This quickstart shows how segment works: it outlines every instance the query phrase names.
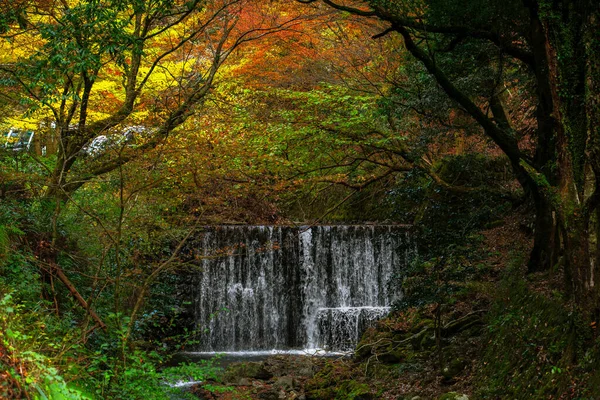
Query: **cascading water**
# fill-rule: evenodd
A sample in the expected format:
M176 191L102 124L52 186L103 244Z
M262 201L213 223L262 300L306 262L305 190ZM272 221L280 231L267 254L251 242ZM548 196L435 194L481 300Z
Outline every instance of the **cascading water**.
M414 249L405 226L324 226L302 227L260 226L226 226L206 228L201 243L196 243L195 258L200 259L201 269L194 282L196 323L201 333L198 351L242 351L304 349L348 350L352 348L365 328L386 314L393 299L388 287L391 277L411 258Z

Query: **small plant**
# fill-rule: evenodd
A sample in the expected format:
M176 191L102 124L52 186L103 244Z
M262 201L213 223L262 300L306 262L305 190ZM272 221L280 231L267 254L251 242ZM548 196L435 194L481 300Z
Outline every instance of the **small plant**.
M0 368L5 371L3 378L15 385L11 392L21 393L22 397L44 400L69 400L92 399L88 394L71 384L67 383L56 367L52 366L52 360L40 351L52 352L52 348L44 331L46 327L45 321L32 322L32 318L40 317L25 309L23 305L15 302L11 293L0 294Z

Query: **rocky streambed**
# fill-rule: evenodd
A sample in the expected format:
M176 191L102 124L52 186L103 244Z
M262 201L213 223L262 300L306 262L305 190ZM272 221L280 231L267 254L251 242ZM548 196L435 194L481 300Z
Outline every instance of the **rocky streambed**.
M228 365L219 381L209 381L193 386L190 390L201 399L229 399L246 398L267 400L294 399L302 400L312 398L306 394L307 384L328 364L335 360L318 357L284 355L269 356L265 361L235 362ZM343 362L340 358L337 362Z
M268 400L291 399L320 400L359 400L382 399L411 400L467 400L472 390L472 378L476 368L478 355L482 345L481 335L482 321L480 312L457 310L439 329L435 329L430 315L391 317L380 323L378 327L367 330L352 357L316 357L297 355L273 355L259 361L246 361L229 363L218 378L195 385L189 388L198 398L214 400L253 399ZM443 367L440 367L439 343L442 347ZM438 342L435 338L436 330L442 334L443 340Z

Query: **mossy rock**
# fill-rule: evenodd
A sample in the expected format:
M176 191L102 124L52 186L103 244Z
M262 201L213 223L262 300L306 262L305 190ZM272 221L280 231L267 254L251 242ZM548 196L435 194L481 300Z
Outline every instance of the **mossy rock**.
M283 376L278 378L277 378L273 384L273 387L284 390L285 391L289 391L297 387L298 386L296 380L291 376Z
M355 357L358 361L362 361L370 357L373 353L373 345L368 343L362 343L362 342L357 345L355 352Z
M368 377L380 379L391 378L397 378L399 374L398 375L398 370L397 365L388 365L376 362L372 362L367 366L366 373Z
M230 365L225 372L223 376L223 382L238 382L242 378L247 378L263 380L268 380L272 378L273 374L265 368L263 362L247 362L243 363L235 363Z
M341 399L348 400L370 400L375 398L367 384L358 382L354 380L346 380L340 384L335 398L341 400Z
M268 389L261 391L257 393L257 398L261 400L278 400L280 399L279 395L279 391L275 388L268 388Z
M350 378L351 374L351 370L343 370L331 363L327 363L322 369L306 382L304 386L306 391L315 392L316 393L322 389L327 389L335 387L340 381Z
M355 353L355 357L359 362L368 358L373 354L378 353L381 346L374 343L381 343L383 339L389 339L389 341L384 340L383 343L390 342L394 340L394 334L391 332L377 332L371 329L362 336L359 342L356 347Z
M401 362L406 359L405 348L397 348L395 349L391 349L387 350L381 354L378 354L377 359L381 362L387 364L396 364Z
M452 382L465 368L467 366L467 362L460 358L456 358L447 363L442 370L443 381L446 383Z
M334 399L336 395L336 391L335 388L331 387L330 388L314 389L315 390L306 391L305 396L306 400L329 400Z
M432 334L424 334L419 344L419 349L431 349L435 347L436 345L436 340L434 335Z
M424 319L417 320L410 330L411 333L415 334L420 332L424 329L429 328L433 328L435 324L433 320L426 318L422 318Z
M466 337L477 337L482 335L483 329L483 325L481 324L474 324L474 325L468 328L463 332L460 334Z
M311 390L306 390L305 395L307 400L330 400L334 399L339 400L371 400L376 398L371 392L370 388L367 384L358 382L354 380L345 380L335 385L323 388L315 388Z
M448 337L452 336L476 326L482 326L483 322L480 315L474 314L469 316L463 317L449 323L443 329L443 337Z

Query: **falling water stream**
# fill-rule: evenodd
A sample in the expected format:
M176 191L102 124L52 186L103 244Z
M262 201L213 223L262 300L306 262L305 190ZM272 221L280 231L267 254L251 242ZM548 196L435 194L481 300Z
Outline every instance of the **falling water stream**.
M201 267L193 283L196 327L202 332L196 351L201 353L230 352L237 354L265 354L283 352L349 351L355 346L363 330L388 313L395 296L389 289L389 283L395 272L401 270L414 253L407 227L365 225L294 227L272 226L223 226L206 228L200 241L194 248L195 258L200 260Z

